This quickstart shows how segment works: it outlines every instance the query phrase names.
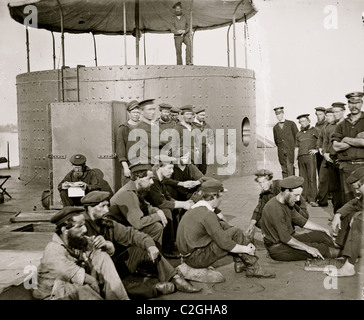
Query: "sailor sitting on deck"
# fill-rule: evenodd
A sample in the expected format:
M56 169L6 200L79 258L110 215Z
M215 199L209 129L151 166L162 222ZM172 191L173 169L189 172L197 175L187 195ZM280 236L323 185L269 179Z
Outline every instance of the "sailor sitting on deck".
M263 270L258 263L258 257L254 255L255 250L255 246L251 244L241 229L232 226L218 218L214 210L220 205L225 189L220 181L213 179L205 182L201 185L202 199L192 206L183 216L179 224L177 232L177 246L179 251L183 256L184 262L179 268L181 272L185 275L186 279L205 282L218 282L222 280L216 275L217 271L211 270L210 266L215 262L229 254L233 255L235 263L235 272L240 273L246 268L246 277L269 278L274 278L275 274ZM199 272L200 268L210 268L204 272Z
M198 292L202 288L195 288L176 272L175 268L161 255L154 241L150 236L131 227L127 227L108 218L109 208L109 192L94 191L89 193L81 199L87 213L85 214L87 230L87 235L95 237L95 241L104 247L112 257L119 275L124 280L129 275L134 273L143 265L146 273L155 274L158 278L159 282L154 286L148 285L148 283L139 284L123 282L130 297L141 298L153 298L160 294L167 294L172 293L176 290L189 293ZM106 246L110 241L113 245L114 251L110 252Z
M67 300L102 300L100 299L120 300L129 299L122 282L117 272L113 262L106 250L114 250L111 242L105 243L105 252L97 248L89 237L85 236L87 230L85 224L84 211L84 207L65 207L54 215L51 219L52 223L56 224L56 231L52 238L52 241L46 247L38 269L38 283L37 288L32 291L32 295L36 299Z
M295 176L290 176L281 180L281 191L279 194L268 201L263 210L261 227L265 245L271 258L280 261L292 261L305 260L308 258L335 258L339 256L340 250L336 248L333 240L328 229L323 227L304 217L296 211L294 206L296 201L299 201L302 193L304 178ZM297 234L293 228L293 224L312 231L300 234Z
M81 154L76 154L70 157L70 161L73 167L73 169L65 176L63 180L59 183L58 188L60 195L62 201L63 207L70 206L82 206L80 201L81 197L91 191L97 190L101 189L100 183L96 173L86 165L86 157ZM82 192L78 195L70 196L69 192L71 187L76 189L78 192Z
M269 170L265 169L259 169L255 174L256 177L255 180L261 187L261 193L259 194L259 198L258 203L255 209L251 218L251 221L245 233L252 239L254 239L254 235L255 227L261 229L261 221L263 209L267 202L272 198L279 194L281 190L280 184L281 180L273 180L273 172ZM295 210L299 213L305 218L309 219L309 214L307 210L307 202L301 197L299 201L294 204Z

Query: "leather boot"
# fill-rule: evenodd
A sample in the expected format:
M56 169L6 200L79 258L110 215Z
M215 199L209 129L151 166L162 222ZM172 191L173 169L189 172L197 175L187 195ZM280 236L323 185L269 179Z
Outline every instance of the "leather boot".
M251 278L251 277L262 278L275 278L276 276L275 274L267 271L264 271L260 265L258 263L258 257L247 254L242 254L238 255L240 256L245 264L247 269L246 273L246 277Z
M235 257L233 258L234 262L234 269L236 273L240 273L246 270L246 266L242 259L239 257Z
M192 286L192 285L179 275L175 275L171 280L171 281L175 286L178 292L179 291L189 293L193 293L198 292L202 290L202 288L197 288Z
M169 282L158 282L155 286L156 290L163 295L174 293L175 289L175 285L173 283Z

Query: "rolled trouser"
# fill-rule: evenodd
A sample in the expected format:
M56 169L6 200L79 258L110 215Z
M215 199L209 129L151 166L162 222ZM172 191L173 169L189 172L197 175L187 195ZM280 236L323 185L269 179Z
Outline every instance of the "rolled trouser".
M187 257L185 259L186 264L194 268L205 268L211 266L213 263L229 254L229 251L227 251L218 246L216 242L211 241L206 247L197 248ZM236 227L231 227L223 231L228 235L228 236L238 244L242 245L246 245L250 242L244 235L243 231Z

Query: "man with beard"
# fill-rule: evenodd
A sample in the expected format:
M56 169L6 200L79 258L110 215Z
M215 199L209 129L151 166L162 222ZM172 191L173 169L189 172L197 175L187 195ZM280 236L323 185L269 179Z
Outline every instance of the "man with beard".
M302 193L302 187L304 180L302 177L291 176L281 180L281 192L275 197L270 200L264 207L262 217L262 234L265 245L271 258L280 261L290 261L303 260L314 257L322 258L326 257L331 258L337 258L341 250L335 248L335 245L331 237L328 229L322 227L299 214L294 208L295 202L299 201ZM311 231L306 233L298 234L294 231L293 224Z
M316 146L319 135L318 129L314 127L310 127L310 123L309 114L302 114L297 117L301 126L301 130L297 133L296 138L296 144L294 153L295 165L296 168L299 167L299 175L304 178L303 191L302 195L305 200L309 202L311 206L315 207L319 206L316 201L317 193L316 170L316 159L315 155L318 151Z
M84 189L85 194L92 191L101 189L99 181L95 172L86 165L86 157L81 154L76 154L71 156L70 161L73 167L72 171L70 171L58 185L58 189L62 201L63 207L70 206L81 206L80 197L68 197L68 189L74 185L75 182L83 191Z
M273 172L269 170L265 169L259 169L255 174L256 177L255 180L261 187L261 193L259 194L259 198L258 203L254 211L252 216L251 221L246 231L246 233L250 239L254 239L255 226L261 229L261 222L262 214L264 207L269 200L277 195L281 192L280 180L273 180ZM309 214L307 210L307 202L303 198L299 198L301 199L295 203L295 210L305 218L309 219Z
M154 158L159 161L159 164L154 165L152 169L153 173L153 183L150 187L150 190L145 199L155 207L157 207L163 211L168 221L168 223L163 234L162 247L162 251L164 256L171 259L180 257L175 245L175 235L177 228L179 218L181 215L181 209L188 210L194 202L191 200L183 201L179 201L171 197L164 182L167 179L171 177L174 169L174 164L178 159L165 155L161 155Z
M284 107L277 107L273 109L276 115L278 122L273 128L274 141L277 147L278 153L279 162L281 166L282 172L282 177L284 178L288 176L295 175L294 160L294 156L295 140L298 129L296 125L293 121L286 120L284 116Z
M171 7L175 10L175 15L173 18L171 25L171 31L174 35L175 46L177 59L177 65L183 65L182 56L182 43L186 44L186 65L192 65L192 58L190 33L190 29L188 17L182 14L182 6L181 2L178 2Z
M129 118L128 121L120 125L117 132L117 137L116 152L119 161L121 165L121 186L125 185L130 179L130 163L128 159L128 152L132 144L129 140L129 133L132 129L136 127L139 122L140 113L139 108L139 104L137 100L133 100L127 104L127 113Z
M32 291L33 297L37 299L68 300L101 300L102 298L113 300L118 299L125 300L129 299L121 280L116 270L113 262L107 252L111 253L115 250L112 243L103 239L97 238L93 240L85 236L87 230L85 224L84 211L84 207L65 207L51 218L51 222L56 224L56 231L52 238L52 240L46 247L38 269L38 283L37 288Z
M162 245L163 228L167 226L168 221L164 213L161 209L154 207L143 198L149 193L150 187L153 183L153 175L150 165L144 165L140 164L131 167L131 180L125 186L118 190L110 200L110 217L116 221L125 224L124 220L126 219L127 225L130 225L136 229L149 235L154 241L160 245Z
M159 282L157 285L153 286L146 284L137 285L124 282L129 295L136 298L153 298L160 294L168 294L174 292L176 288L179 291L191 293L200 291L201 289L195 288L182 277L176 271L165 258L161 255L152 238L146 234L138 231L131 227L127 227L108 218L109 208L109 192L95 191L84 196L81 200L87 212L86 217L87 234L90 236L95 236L95 242L99 239L100 245L109 241L113 243L115 250L112 257L119 275L123 279L137 271L138 267L142 265L146 268L150 268L152 273L157 275Z
M160 129L161 132L166 129L170 129L174 127L176 125L175 124L172 120L171 116L171 112L172 106L168 104L164 103L160 103L162 104L159 104L160 110L160 116L158 120Z
M351 185L347 183L347 179L354 170L364 165L364 137L362 133L364 130L364 114L361 110L363 105L363 99L364 93L360 92L354 92L346 95L348 102L348 106L350 113L345 120L338 124L332 138L333 144L333 148L336 152L339 163L341 186L341 191L343 195L343 205L355 197L355 193Z

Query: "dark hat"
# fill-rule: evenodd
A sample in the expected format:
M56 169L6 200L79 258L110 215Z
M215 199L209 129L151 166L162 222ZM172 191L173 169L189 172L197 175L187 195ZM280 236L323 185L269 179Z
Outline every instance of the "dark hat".
M273 172L267 169L261 169L259 170L254 174L259 177L260 176L274 175L273 174Z
M202 107L200 108L199 108L194 111L196 115L197 114L203 112L205 112L206 109Z
M181 111L178 107L173 106L171 109L171 112L178 113L182 112Z
M83 207L67 206L63 208L62 209L51 217L50 222L55 224L58 225L62 224L63 223L73 216L78 215L86 210Z
M287 189L294 189L300 187L302 187L304 180L304 178L302 177L294 176L290 176L285 178L280 181L280 186Z
M168 164L175 163L177 162L177 158L168 156L168 155L165 154L161 154L156 156L153 158L161 163L165 163Z
M206 193L210 193L223 192L228 190L224 189L223 185L219 180L215 179L211 179L202 183L201 187L201 191Z
M106 200L109 200L110 196L110 193L105 191L92 191L81 198L81 203L85 206L95 206L102 202Z
M160 103L162 104L159 104L160 109L165 109L169 110L172 109L172 106L168 104L164 103Z
M308 119L310 115L308 114L304 114L300 115L296 118L299 119L303 117L307 117Z
M127 105L127 111L129 111L129 112L139 107L139 102L137 100L134 100L130 101Z
M178 6L180 6L182 9L182 5L181 2L178 2L174 4L172 8L174 9Z
M333 108L327 108L325 112L326 114L329 113L333 113Z
M86 163L86 157L84 155L80 154L76 154L71 156L70 161L72 164L77 166L82 165Z
M316 111L320 111L324 112L327 110L323 107L316 107L315 109Z
M147 171L152 169L151 165L149 164L143 164L137 163L139 164L131 165L129 166L131 173L133 173L139 171Z
M346 97L347 98L349 103L358 103L363 102L363 101L362 97L363 99L364 93L362 92L354 92L347 94Z
M183 115L184 112L193 112L193 106L191 105L186 105L180 108Z
M345 105L347 104L340 102L335 102L330 105L334 108L340 108L344 110L345 110Z
M144 100L140 102L139 103L139 107L142 107L146 105L153 104L155 100L156 99L148 99Z
M284 107L280 106L281 107L277 107L272 110L274 110L276 114L278 114L282 112L284 112Z
M364 96L364 93L362 92L351 92L353 93L348 93L345 97L348 99L355 97L360 97L360 98Z
M358 181L363 177L364 177L364 166L353 171L347 179L346 182L349 184L351 184Z

